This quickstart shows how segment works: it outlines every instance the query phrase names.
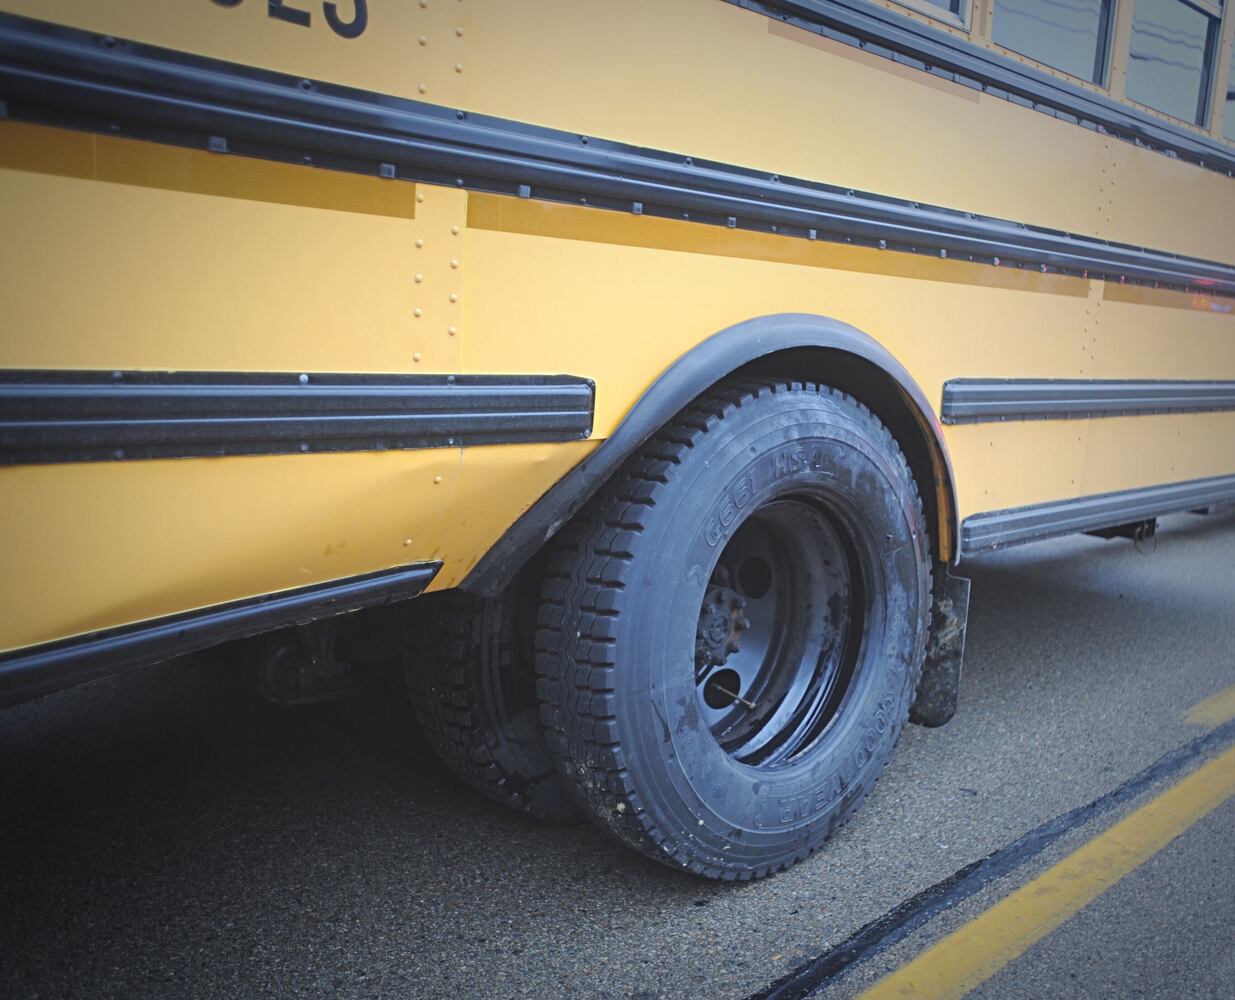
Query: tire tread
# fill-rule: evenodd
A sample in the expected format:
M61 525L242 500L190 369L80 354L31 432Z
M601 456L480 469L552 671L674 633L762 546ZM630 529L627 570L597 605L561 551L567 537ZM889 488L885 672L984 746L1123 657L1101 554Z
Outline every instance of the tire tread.
M614 714L614 641L617 619L623 614L621 594L630 584L637 541L662 492L669 487L678 466L701 439L741 407L773 394L814 393L830 398L879 435L911 486L919 524L925 529L923 505L908 464L894 437L869 409L841 390L815 383L771 378L753 378L725 381L700 398L646 442L578 516L560 532L548 557L536 632L537 688L547 743L566 784L585 812L618 841L672 866L710 878L746 880L764 877L801 861L828 840L871 789L867 786L831 824L824 838L770 864L744 869L707 864L676 848L651 819L631 781ZM930 612L930 559L922 563L927 597L919 611L923 651ZM909 697L905 699L895 733L902 731L923 664L920 654L912 668ZM880 774L896 740L890 740L874 772ZM577 620L570 622L571 608L579 608Z

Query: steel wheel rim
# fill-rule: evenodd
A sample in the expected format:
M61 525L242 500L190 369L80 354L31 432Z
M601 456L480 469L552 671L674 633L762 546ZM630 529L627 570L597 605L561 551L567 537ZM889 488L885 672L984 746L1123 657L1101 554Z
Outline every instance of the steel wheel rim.
M737 763L764 768L789 765L817 744L838 716L852 682L865 625L866 574L846 521L834 508L814 496L796 495L772 499L752 512L740 525L718 556L701 603L695 638L695 683L700 716L722 750Z

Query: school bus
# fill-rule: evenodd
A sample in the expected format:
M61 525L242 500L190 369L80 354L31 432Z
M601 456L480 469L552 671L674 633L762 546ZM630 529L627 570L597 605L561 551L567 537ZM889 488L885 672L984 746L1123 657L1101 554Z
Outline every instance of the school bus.
M1235 18L1222 0L104 0L0 0L0 290L0 508L3 536L0 695L6 703L225 641L247 638L262 690L285 702L339 693L351 684L347 635L382 636L380 661L403 672L427 734L450 765L488 795L550 820L585 814L637 851L706 877L749 880L784 868L818 849L871 789L907 719L940 725L955 709L969 589L956 565L983 551L1082 530L1145 537L1157 516L1235 500Z

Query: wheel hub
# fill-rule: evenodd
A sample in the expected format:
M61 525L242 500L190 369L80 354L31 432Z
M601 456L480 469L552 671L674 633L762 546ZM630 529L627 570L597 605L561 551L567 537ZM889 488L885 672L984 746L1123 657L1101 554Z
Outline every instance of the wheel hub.
M745 614L746 601L728 586L714 582L709 589L701 606L696 637L696 668L699 679L711 668L723 665L731 654L738 652L741 647L741 635L751 625Z

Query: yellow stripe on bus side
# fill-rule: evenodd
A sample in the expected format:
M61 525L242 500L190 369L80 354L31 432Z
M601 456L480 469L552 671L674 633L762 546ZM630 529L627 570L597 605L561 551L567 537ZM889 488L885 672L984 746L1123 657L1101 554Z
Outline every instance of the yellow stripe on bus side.
M862 1000L958 998L978 986L1235 794L1235 746L1188 776L1026 885L1017 890L862 994Z

